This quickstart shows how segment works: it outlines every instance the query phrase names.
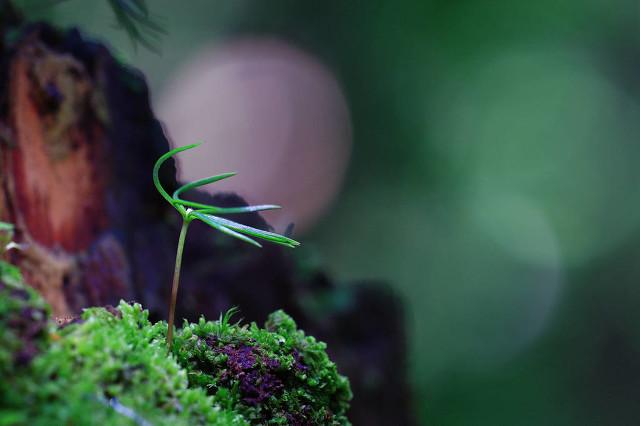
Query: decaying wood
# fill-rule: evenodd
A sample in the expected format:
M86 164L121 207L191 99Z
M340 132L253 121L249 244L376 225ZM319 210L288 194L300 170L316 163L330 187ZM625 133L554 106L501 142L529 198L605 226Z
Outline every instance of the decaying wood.
M18 45L9 63L9 96L8 127L12 136L11 149L3 149L4 199L11 200L10 206L5 205L1 210L8 212L8 219L17 224L27 248L18 261L27 281L41 292L51 304L55 315L68 315L78 308L77 304L70 305L69 296L65 291L90 278L86 275L90 270L78 268L92 258L93 263L114 264L110 259L119 255L122 259L115 264L126 263L121 250L108 250L101 236L107 228L105 189L109 179L109 170L105 165L105 141L104 102L83 64L70 55L52 51L33 33ZM106 271L111 284L117 285L111 290L124 297L125 283L113 283L110 271ZM86 302L100 304L105 301L95 294L88 294ZM105 252L105 259L94 259Z

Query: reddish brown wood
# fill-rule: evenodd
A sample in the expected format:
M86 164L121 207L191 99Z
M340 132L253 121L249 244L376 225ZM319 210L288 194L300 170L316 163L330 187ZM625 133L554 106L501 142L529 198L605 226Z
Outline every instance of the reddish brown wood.
M30 40L23 45L14 57L10 69L10 92L11 96L10 117L15 146L8 154L6 164L11 197L15 202L15 209L33 241L49 248L57 246L69 252L84 251L107 226L104 204L104 189L107 173L101 162L104 131L93 112L91 103L92 83L83 66L70 56L53 53L36 40Z
M128 263L123 249L117 241L103 234L109 227L105 201L110 169L106 165L105 108L100 89L83 64L69 54L53 51L43 43L35 32L20 43L11 56L8 67L8 133L11 137L10 146L2 150L3 184L0 206L3 215L19 227L21 241L28 247L15 258L28 283L40 291L52 306L55 315L70 315L79 305L69 300L100 304L105 298L104 286L111 286L110 294L126 294L127 278L121 271L128 271Z

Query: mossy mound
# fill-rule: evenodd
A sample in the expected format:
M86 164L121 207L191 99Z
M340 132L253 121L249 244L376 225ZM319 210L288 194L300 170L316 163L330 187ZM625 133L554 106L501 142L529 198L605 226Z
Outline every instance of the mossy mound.
M201 425L300 424L348 425L345 414L351 395L347 379L337 374L336 367L328 358L323 344L297 330L292 320L281 311L271 315L265 330L252 325L229 324L229 314L215 323L201 320L198 324L187 324L177 332L173 354L169 354L166 345L166 322L151 323L141 305L122 302L115 308L92 308L85 311L80 319L58 328L49 319L48 308L37 293L21 284L19 274L7 264L0 262L0 349L0 425L47 425L56 424L91 425Z
M148 313L140 305L121 302L116 309L94 308L85 311L80 322L66 326L53 335L55 340L46 352L35 358L32 364L33 377L47 386L32 386L28 393L36 400L28 406L37 408L33 415L43 420L40 424L109 424L198 425L242 425L247 424L240 415L230 410L221 409L203 389L189 387L187 373L167 352L165 339L166 323L152 324L148 319Z
M208 322L202 319L196 324L186 323L176 338L174 351L179 361L189 372L189 380L191 385L206 388L219 404L239 412L253 424L268 425L349 425L346 415L351 394L348 380L337 373L336 366L327 356L325 344L297 329L295 322L281 310L269 316L264 330L254 323L242 326L229 324L230 313L218 321Z
M26 365L22 361L12 363L16 369L3 371L2 383L11 383L11 398L0 401L0 424L50 425L61 424L86 425L247 425L246 421L237 412L220 408L203 388L189 388L186 371L168 354L165 341L166 325L162 323L152 324L147 317L149 313L136 304L132 305L121 302L117 309L93 308L85 311L81 320L58 329L50 325L37 343L29 341L27 345L40 347L41 351ZM21 312L30 312L34 307L9 312L9 318L14 318ZM28 346L22 345L17 354L23 353ZM3 300L15 299L16 293L7 298L5 293ZM20 341L22 336L17 335L15 340Z

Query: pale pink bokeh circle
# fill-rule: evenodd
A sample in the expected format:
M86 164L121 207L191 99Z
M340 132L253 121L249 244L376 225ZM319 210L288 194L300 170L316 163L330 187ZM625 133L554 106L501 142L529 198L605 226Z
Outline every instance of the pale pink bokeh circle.
M184 181L231 171L238 172L237 176L208 186L211 192L234 191L252 203L272 203L282 205L284 210L264 214L279 232L290 222L295 222L297 232L309 229L328 208L341 186L351 150L351 129L349 112L345 98L333 74L317 60L308 54L281 41L268 39L243 39L205 48L175 74L157 103L157 114L164 123L173 146L180 146L200 141L205 142L198 148L179 155L179 178Z

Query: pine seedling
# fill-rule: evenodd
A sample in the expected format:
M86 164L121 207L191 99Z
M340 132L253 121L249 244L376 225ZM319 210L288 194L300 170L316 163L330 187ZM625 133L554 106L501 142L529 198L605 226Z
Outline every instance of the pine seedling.
M159 170L164 162L178 153L197 147L200 144L194 144L176 148L161 156L157 161L153 169L153 181L160 194L176 209L183 219L178 243L169 310L167 342L170 351L172 349L175 309L179 284L182 256L188 227L191 221L198 220L223 233L261 248L261 244L253 238L265 240L274 243L293 248L299 245L297 241L281 235L240 224L221 217L218 215L244 213L278 209L278 205L261 205L234 207L221 207L184 200L180 197L186 191L231 177L236 173L226 173L209 177L188 183L180 187L170 196L161 185L159 178Z

